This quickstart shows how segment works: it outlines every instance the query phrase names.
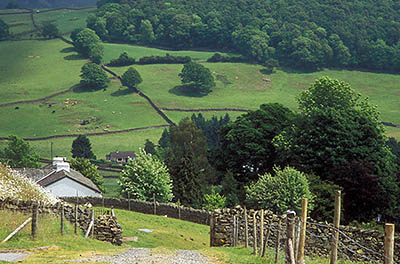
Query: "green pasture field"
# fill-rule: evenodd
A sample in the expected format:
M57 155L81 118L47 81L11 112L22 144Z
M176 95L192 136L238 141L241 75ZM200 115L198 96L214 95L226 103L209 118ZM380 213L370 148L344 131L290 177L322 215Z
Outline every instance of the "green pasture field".
M165 56L167 52L169 55L181 56L189 56L195 60L206 60L212 56L216 52L202 51L189 51L191 50L183 51L173 51L147 47L135 45L121 44L104 43L104 56L103 61L106 63L110 61L111 59L118 58L122 52L127 52L130 57L134 57L137 61L141 57L154 55L155 56ZM220 53L225 55L227 53Z
M57 26L61 34L71 33L76 28L86 28L86 19L89 14L95 12L96 8L94 6L93 8L80 10L58 10L40 13L36 13L34 16L36 23L40 26L41 22L48 21L54 22Z
M80 70L82 66L87 60L83 59L75 53L71 46L58 39L42 41L35 40L19 41L4 41L0 42L1 57L0 64L0 88L2 92L0 95L0 101L2 104L16 101L37 99L62 91L69 89L79 83L80 79ZM1 114L4 109L0 109Z
M134 128L162 125L167 124L153 109L145 99L136 94L130 94L122 97L114 96L110 96L113 90L109 89L105 92L101 91L81 93L70 93L54 98L46 103L26 104L20 105L17 111L14 106L1 108L0 123L9 124L1 129L1 136L7 136L14 133L20 137L29 138L43 137L54 135L89 133L120 130ZM88 120L90 124L82 125L83 120Z
M3 15L2 16L0 12L0 19L2 19L5 23L9 25L10 34L12 35L32 30L35 30L34 26L33 26L30 14L21 14Z
M140 148L143 148L146 140L148 139L155 143L159 140L163 131L163 128L155 128L157 129L142 130L117 134L111 134L99 136L88 136L91 143L92 149L98 159L105 159L107 154L113 151L136 151ZM56 138L38 141L30 141L29 143L40 156L41 157L49 159L51 158L51 142L53 142L53 156L61 156L71 158L72 154L71 153L72 143L75 138L73 137L68 137L66 138ZM3 149L7 146L7 142L0 142L0 149Z
M117 182L118 178L103 178L104 180L103 185L102 185L105 190L104 196L107 197L113 197L117 198L121 197L120 193L120 189L118 184Z
M400 85L400 75L392 74L342 70L324 70L317 72L290 72L286 70L277 70L276 73L266 75L262 73L263 67L259 65L238 63L204 63L212 72L217 81L217 85L211 93L206 96L200 97L185 94L176 87L181 85L178 75L183 65L138 65L134 66L140 73L144 81L138 88L147 94L159 107L191 109L192 108L213 108L222 107L241 108L254 110L264 103L280 103L294 110L297 110L297 97L301 91L307 88L318 78L326 76L347 82L357 91L370 98L371 103L377 105L384 121L400 123ZM126 71L127 67L112 67L119 75Z

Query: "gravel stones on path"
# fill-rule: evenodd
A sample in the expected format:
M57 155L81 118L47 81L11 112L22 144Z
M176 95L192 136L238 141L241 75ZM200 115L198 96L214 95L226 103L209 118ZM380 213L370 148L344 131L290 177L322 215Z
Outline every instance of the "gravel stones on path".
M133 248L114 256L98 256L87 259L79 259L71 261L73 262L80 262L78 263L87 262L106 262L112 264L179 264L212 264L203 255L196 251L190 250L179 250L175 251L171 250L164 250L144 248Z

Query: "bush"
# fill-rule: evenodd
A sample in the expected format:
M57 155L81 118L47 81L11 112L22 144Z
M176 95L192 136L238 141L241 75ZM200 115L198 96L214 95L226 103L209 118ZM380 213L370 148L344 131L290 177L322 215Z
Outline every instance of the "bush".
M226 62L237 63L248 62L248 59L244 57L240 56L231 56L233 57L228 56L224 56L219 53L215 53L213 56L208 59L207 58L207 62Z
M204 194L203 201L202 209L210 211L212 211L219 208L224 208L226 204L226 198L222 195L215 191L215 187L214 189L213 187L210 194Z
M191 61L191 57L187 56L175 56L169 55L167 52L166 56L147 56L140 58L138 64L183 64L187 63Z
M312 209L312 195L309 189L309 185L305 174L291 167L285 167L283 170L275 166L274 171L275 175L274 176L268 173L261 176L256 183L252 183L248 186L245 187L246 191L246 203L251 207L268 209L278 214L285 213L288 209L293 210L300 214L301 210L301 202L302 198L308 198L309 202L309 208Z
M115 59L113 59L106 65L109 66L114 66L112 67L121 66L127 66L135 64L135 58L131 57L128 56L127 52L124 52L120 54L119 58Z

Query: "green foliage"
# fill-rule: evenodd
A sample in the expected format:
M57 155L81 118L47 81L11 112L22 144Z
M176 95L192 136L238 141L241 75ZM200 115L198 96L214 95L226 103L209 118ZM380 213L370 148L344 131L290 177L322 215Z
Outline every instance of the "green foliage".
M206 139L200 130L198 130L193 122L189 120L182 120L178 126L173 126L169 128L170 140L170 145L166 157L166 163L169 169L173 183L173 192L176 199L181 201L183 205L199 208L201 205L206 185L213 183L214 179L213 180L214 173L207 159L206 148Z
M80 74L81 80L80 84L86 88L95 89L99 89L106 88L108 83L109 83L109 79L107 76L106 72L98 65L94 63L89 62L85 64L84 64L81 69L81 76Z
M387 145L395 156L400 160L400 142L395 139L396 138L390 137L387 141L386 143Z
M209 194L204 194L203 200L202 209L210 211L212 211L219 208L225 208L226 204L226 198L215 191L215 188L211 188L211 193Z
M73 159L74 158L94 159L96 159L96 157L93 153L91 148L91 144L88 138L84 135L79 135L72 143L72 150L71 150Z
M246 203L252 208L261 208L268 209L278 214L284 213L288 210L294 210L299 214L301 211L301 204L302 198L308 198L309 202L309 208L312 209L313 205L313 196L310 192L306 174L303 173L291 167L285 167L283 170L275 166L274 171L275 176L268 173L261 175L257 182L253 183L246 187Z
M153 142L148 139L147 138L145 143L144 150L144 151L149 154L156 155L157 155L156 146Z
M122 52L118 58L116 59L112 59L108 64L108 66L127 66L131 65L135 63L135 58L129 56L127 52Z
M206 94L210 93L215 86L215 81L209 69L198 63L194 62L190 62L185 64L179 76L181 79L183 84L189 85L191 89L195 92L202 94Z
M363 100L348 84L327 77L323 77L315 82L309 89L302 92L299 98L299 103L302 113L293 127L287 129L275 138L276 145L281 151L284 160L297 168L307 172L312 172L320 176L322 180L328 180L343 187L348 198L345 214L351 219L355 217L366 218L378 210L392 210L391 215L397 210L395 203L399 194L399 187L394 178L397 169L393 155L385 144L384 130L379 120L379 114L374 106L370 105L367 100ZM360 189L356 191L355 186Z
M39 161L39 156L35 152L28 142L26 142L21 138L14 135L9 136L9 141L7 147L0 153L0 157L3 162L12 168L38 168L39 166L38 159Z
M104 51L104 47L102 46L100 38L96 35L95 31L92 30L88 28L83 29L75 31L73 35L70 36L73 40L74 45L77 51L81 53L84 56L90 58L93 62L100 63L103 56Z
M222 127L229 123L230 119L229 114L225 114L225 116L218 119L217 117L213 115L211 119L205 119L201 113L197 114L199 115L194 114L191 116L191 120L196 123L196 127L202 131L207 140L207 145L208 149L215 149L220 147L221 141L221 136L219 132Z
M98 167L90 162L90 160L85 158L77 158L71 160L70 164L72 168L73 169L80 172L83 175L91 180L100 190L104 192L104 188L103 185L104 181L102 176L99 173L97 169Z
M9 36L10 35L9 31L9 27L1 18L0 20L0 40L7 39Z
M56 24L50 21L45 21L44 23L43 21L41 28L42 32L42 36L50 38L56 38L59 33L59 32L58 28Z
M219 170L225 171L229 169L234 173L240 183L246 184L251 180L256 180L258 175L272 170L273 165L278 162L277 152L272 142L273 138L281 132L285 128L289 126L295 114L287 108L279 104L262 104L258 110L249 112L237 118L234 122L229 124L222 129L222 139L221 152L217 166Z
M226 206L229 207L234 207L234 206L239 204L240 203L239 196L239 188L238 183L233 174L230 170L225 175L221 183L222 187L222 192L226 198Z
M16 2L8 2L6 6L6 9L18 9L19 7L18 3Z
M137 90L137 86L142 82L142 79L139 73L135 68L131 67L129 67L127 71L121 76L121 84L131 89Z
M172 188L172 183L168 169L156 156L147 153L142 149L140 149L134 160L130 160L122 172L118 182L125 197L129 196L130 198L149 201L152 201L154 195L157 202L169 202L173 199Z

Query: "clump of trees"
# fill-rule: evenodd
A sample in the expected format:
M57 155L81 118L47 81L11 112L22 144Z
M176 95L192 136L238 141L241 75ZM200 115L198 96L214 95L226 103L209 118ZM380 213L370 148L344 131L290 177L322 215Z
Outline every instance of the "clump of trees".
M43 37L52 38L54 38L58 36L59 32L57 25L53 22L49 21L46 21L42 23L41 30L42 31L41 33Z
M135 63L135 58L129 56L127 52L124 52L120 54L120 55L117 59L113 59L106 65L111 66L127 66L131 65Z
M0 152L0 161L5 164L6 164L12 168L39 168L39 156L30 145L29 143L24 141L23 139L18 137L14 135L9 136L9 141L6 148Z
M93 89L102 89L106 88L109 82L109 79L105 71L98 65L94 63L90 62L89 62L85 64L84 64L81 69L81 76L80 74L81 79L80 83L84 88Z
M179 76L182 82L185 86L185 90L188 90L192 92L202 94L206 94L210 93L215 86L215 81L212 75L210 70L204 66L198 63L194 62L190 62L185 64Z
M71 38L73 41L74 46L77 51L85 57L91 59L92 62L99 64L101 63L104 53L104 48L100 39L96 32L88 28L83 29L78 29L74 30L71 34Z

